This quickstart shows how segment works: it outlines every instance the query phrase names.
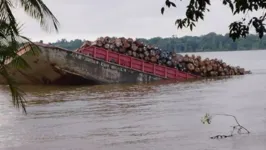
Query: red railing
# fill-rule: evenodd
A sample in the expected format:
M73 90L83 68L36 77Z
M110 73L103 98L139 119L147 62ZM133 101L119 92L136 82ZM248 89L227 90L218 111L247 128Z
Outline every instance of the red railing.
M108 62L115 62L120 65L123 66L130 68L134 70L140 71L145 73L149 73L160 77L172 79L193 79L199 77L185 72L178 71L177 69L164 66L156 64L146 62L143 60L139 59L112 51L107 50L103 48L100 48L92 46L88 47L80 48L77 52L87 55L89 55L95 58L104 60Z

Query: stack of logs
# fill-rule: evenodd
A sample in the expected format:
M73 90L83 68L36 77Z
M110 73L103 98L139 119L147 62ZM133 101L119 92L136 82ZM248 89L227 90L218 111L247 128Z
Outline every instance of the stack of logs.
M135 57L135 58L142 59L148 62L154 63L171 67L176 68L181 71L187 72L205 77L216 76L222 76L241 75L249 73L242 68L230 66L221 60L213 59L203 59L199 56L191 55L192 56L186 55L183 56L174 52L164 51L155 46L147 45L142 42L129 38L119 37L121 38L111 37L99 37L96 41L92 42L89 41L81 47L88 45L89 46L93 45L99 47L103 47L103 48L124 54Z

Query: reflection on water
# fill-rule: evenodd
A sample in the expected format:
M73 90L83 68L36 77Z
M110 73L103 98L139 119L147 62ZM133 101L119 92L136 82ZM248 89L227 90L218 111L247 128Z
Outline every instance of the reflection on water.
M15 149L19 150L76 149L104 149L108 150L141 149L154 149L211 150L226 150L230 149L235 150L265 150L266 132L265 124L266 122L266 102L264 98L266 95L266 67L262 65L260 66L254 66L255 73L251 75L215 80L204 80L192 82L185 82L181 83L169 81L163 81L146 84L105 85L81 87L74 86L70 87L58 86L22 86L21 88L27 92L26 98L28 101L28 115L26 116L14 109L10 100L6 87L0 86L0 149L11 150ZM226 134L231 130L230 126L234 124L234 119L223 117L214 118L212 125L202 125L200 119L206 112L215 113L227 113L236 115L240 123L246 127L252 132L250 135L236 136L232 138L221 140L212 140L208 137L218 134ZM241 59L249 60L249 63L258 60L244 53ZM262 57L260 62L266 62ZM234 57L230 55L227 59ZM226 55L222 53L221 56Z

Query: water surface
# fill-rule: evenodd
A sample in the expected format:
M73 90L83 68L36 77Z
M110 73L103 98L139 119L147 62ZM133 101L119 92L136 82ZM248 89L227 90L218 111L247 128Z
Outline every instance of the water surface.
M9 96L5 86L0 86L0 149L7 150L55 150L92 149L115 150L132 150L143 149L174 150L178 149L187 150L266 150L266 79L266 51L245 51L243 52L229 52L197 53L203 56L220 58L233 65L239 65L251 70L254 74L219 80L199 81L182 83L160 82L156 82L148 84L135 84L109 85L78 87L24 86L23 90L27 92L26 99L30 102L27 107L28 115L25 115L13 107ZM235 124L233 119L226 117L218 117L214 119L211 125L205 125L201 124L200 119L206 112L211 113L227 113L235 115L238 119L240 123L251 131L251 135L238 135L231 138L220 140L212 140L208 137L218 134L226 134L230 132L231 128L230 126Z

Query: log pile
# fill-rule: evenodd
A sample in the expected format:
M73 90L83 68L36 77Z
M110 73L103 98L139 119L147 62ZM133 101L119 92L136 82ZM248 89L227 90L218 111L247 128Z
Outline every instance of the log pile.
M199 56L191 55L192 56L186 55L182 55L172 52L166 51L154 46L144 44L143 42L138 41L131 38L126 38L122 37L118 38L105 36L107 37L99 37L96 41L92 42L87 42L82 46L95 46L100 47L123 54L135 57L136 58L144 60L147 62L155 63L160 65L164 65L170 67L176 68L181 71L187 72L205 77L223 76L242 75L248 73L244 68L230 66L221 60L215 59L208 59L210 58L203 59Z

